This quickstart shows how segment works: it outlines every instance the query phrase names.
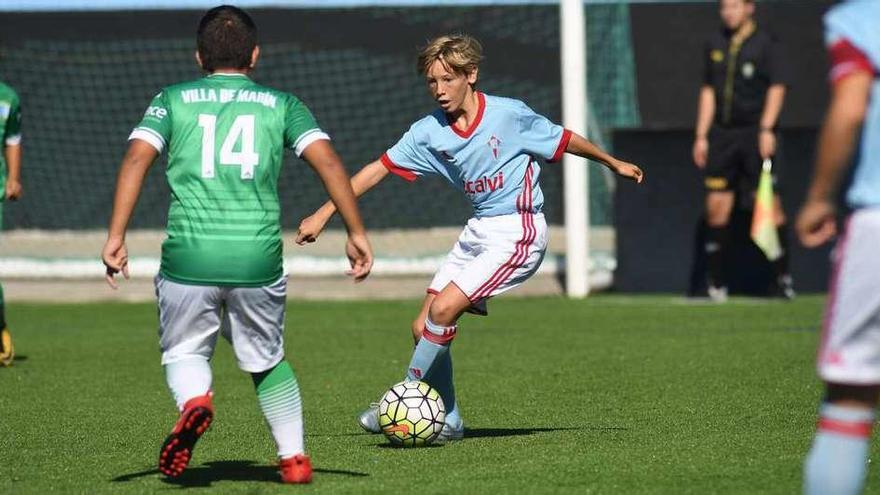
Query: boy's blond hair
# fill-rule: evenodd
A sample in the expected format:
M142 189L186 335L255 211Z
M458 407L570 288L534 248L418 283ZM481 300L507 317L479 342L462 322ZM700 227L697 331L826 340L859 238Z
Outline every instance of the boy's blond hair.
M435 61L440 60L454 73L463 74L468 74L477 69L482 58L482 46L474 37L460 34L442 36L432 39L420 52L417 64L417 69L420 74L426 75L431 66Z

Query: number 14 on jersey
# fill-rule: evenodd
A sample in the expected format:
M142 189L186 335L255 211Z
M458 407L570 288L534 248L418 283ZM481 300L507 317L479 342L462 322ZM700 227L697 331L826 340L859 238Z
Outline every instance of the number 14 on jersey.
M241 167L240 178L245 181L254 179L255 168L259 162L259 155L255 150L255 115L239 115L234 120L219 150L219 165L233 166L237 165ZM216 115L206 114L199 114L198 124L202 129L201 176L207 179L215 178L216 125L217 119ZM235 151L236 145L240 142L239 151Z

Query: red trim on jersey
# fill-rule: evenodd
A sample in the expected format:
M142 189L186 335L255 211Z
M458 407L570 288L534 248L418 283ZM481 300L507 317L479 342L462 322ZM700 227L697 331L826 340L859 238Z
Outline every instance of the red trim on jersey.
M567 148L572 136L572 130L564 129L563 133L557 148L554 154L548 161L550 163L558 162L561 159Z
M476 117L474 120L466 130L462 130L457 127L454 122L449 119L449 115L447 113L446 117L451 129L458 135L463 138L469 138L475 131L481 122L485 109L485 97L481 92L477 92L478 104L478 108Z
M821 431L827 431L844 435L862 438L868 438L871 436L872 422L850 422L837 420L826 418L822 418L818 421L817 428Z
M835 84L849 76L859 72L865 72L872 75L877 71L865 53L846 39L842 38L834 43L829 49L830 60L831 64L830 77L832 84Z
M380 160L385 167L392 173L399 176L409 182L412 182L416 180L418 176L413 171L397 166L388 156L386 152L380 158Z
M440 294L440 292L434 289L430 288L429 287L426 291L427 294L438 295Z
M468 297L471 302L475 303L488 297L518 269L525 263L529 255L529 248L536 238L537 230L534 225L534 217L531 211L532 207L532 168L530 162L526 171L522 193L517 198L517 208L521 213L523 236L517 243L516 249L507 262L501 265L491 277Z
M830 336L831 329L834 319L837 304L839 283L851 229L852 215L850 215L846 221L843 234L836 248L837 253L833 261L831 279L820 341L817 356L817 362L821 365L826 346Z

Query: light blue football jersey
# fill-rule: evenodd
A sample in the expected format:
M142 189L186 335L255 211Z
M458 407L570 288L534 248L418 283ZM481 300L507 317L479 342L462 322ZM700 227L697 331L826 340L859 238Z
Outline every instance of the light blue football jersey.
M475 217L496 216L524 212L539 213L543 205L543 195L538 181L540 172L537 157L553 162L561 159L572 133L533 111L521 101L487 95L477 92L479 107L477 116L469 129L463 130L451 125L441 108L413 124L397 143L382 156L382 163L392 172L410 181L424 174L439 174L471 199Z
M852 181L846 193L846 201L853 208L875 207L880 205L880 80L876 77L880 66L880 0L851 0L833 8L825 15L826 43L831 54L832 64L831 78L834 82L853 70L868 70L875 74L868 108L856 157Z

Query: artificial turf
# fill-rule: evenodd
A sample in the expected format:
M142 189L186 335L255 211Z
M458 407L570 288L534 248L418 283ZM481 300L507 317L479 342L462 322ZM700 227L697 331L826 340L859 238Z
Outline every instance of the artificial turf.
M159 446L176 419L176 410L165 388L157 347L156 312L153 304L13 304L7 311L19 357L12 368L0 370L0 493L78 492L150 493L181 488L222 493L326 492L331 493L798 493L803 458L811 440L821 388L813 367L823 297L801 297L791 303L734 299L726 305L689 304L673 296L630 297L602 295L583 301L547 298L493 300L488 318L465 316L453 349L457 389L467 429L466 439L447 446L417 449L390 448L381 436L364 434L354 421L355 415L403 375L412 348L408 327L420 301L374 302L295 302L288 307L286 350L301 383L309 450L316 470L313 485L293 487L276 483L273 444L258 408L250 378L236 368L229 344L221 341L213 361L216 420L196 448L191 466L181 478L167 481L154 469ZM868 487L880 487L880 471L871 469Z

